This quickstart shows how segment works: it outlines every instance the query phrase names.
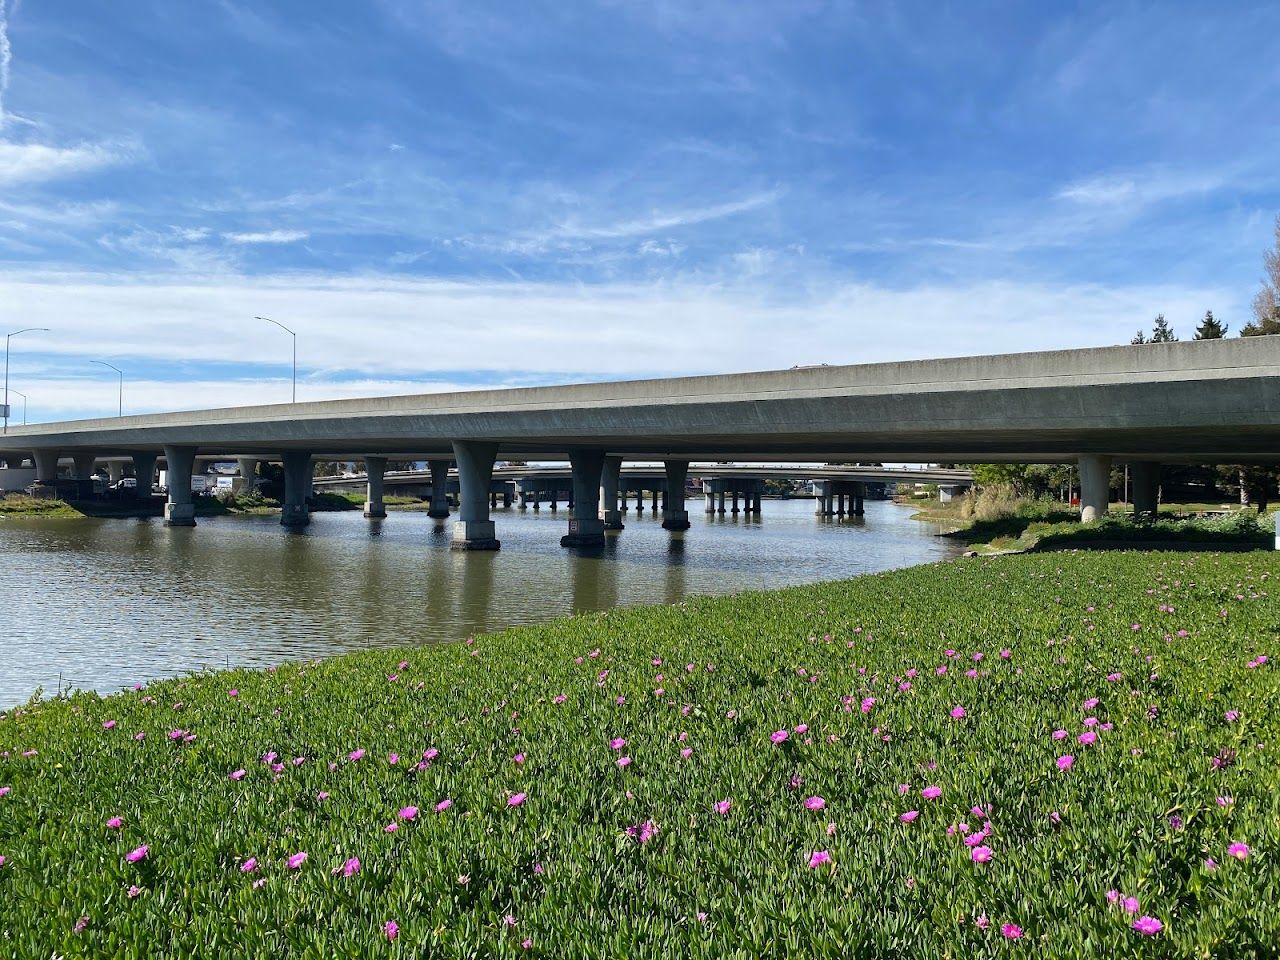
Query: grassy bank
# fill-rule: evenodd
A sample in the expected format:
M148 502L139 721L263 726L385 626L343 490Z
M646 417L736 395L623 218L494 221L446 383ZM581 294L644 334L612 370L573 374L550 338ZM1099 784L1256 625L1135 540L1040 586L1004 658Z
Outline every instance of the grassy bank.
M369 652L265 672L238 671L165 682L117 695L35 703L0 721L0 955L382 957L386 956L1269 957L1280 940L1280 678L1276 673L1279 561L1271 555L1053 554L960 561L838 583L575 618L440 648Z
M1163 544L1175 549L1196 545L1264 549L1274 546L1274 517L1248 509L1210 511L1210 505L1162 504L1155 518L1134 518L1128 505L1114 504L1105 519L1081 525L1077 508L1054 501L1003 496L997 490L944 503L933 500L920 504L912 518L948 527L945 536L972 545L980 552L989 553L1133 544L1149 547Z
M164 500L156 497L141 502L131 499L68 502L63 500L35 498L21 494L0 495L0 517L20 518L24 517L74 519L89 517L108 518L163 516ZM279 512L282 504L277 500L255 493L250 495L232 494L194 497L197 517L264 515ZM365 502L363 493L324 492L315 494L312 503L312 512L330 512L362 509ZM384 499L388 509L406 509L425 508L429 505L419 498L391 496Z

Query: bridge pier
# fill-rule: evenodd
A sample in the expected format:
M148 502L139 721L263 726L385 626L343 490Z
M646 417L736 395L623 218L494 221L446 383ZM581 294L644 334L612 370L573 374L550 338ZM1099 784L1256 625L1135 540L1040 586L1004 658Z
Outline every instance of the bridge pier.
M366 486L366 500L364 508L364 517L372 519L378 519L387 517L384 499L384 488L385 470L387 461L385 457L365 457L365 465L367 481Z
M108 481L113 487L123 479L124 473L124 466L122 462L116 461L110 461L107 466L108 468Z
M624 530L623 511L618 509L620 472L623 461L621 457L606 456L603 462L600 481L600 492L602 512L601 517L605 530Z
M1134 462L1129 465L1129 475L1134 516L1154 519L1158 511L1160 464L1151 462Z
M756 491L753 495L752 513L759 518L762 512L762 494Z
M1079 458L1081 522L1090 522L1105 517L1108 511L1110 498L1110 480L1111 458L1107 456L1095 455L1086 455Z
M308 496L309 481L313 471L310 452L291 451L283 454L282 459L285 487L280 524L290 527L301 527L310 523Z
M492 442L454 441L453 445L459 480L459 518L455 524L451 548L461 550L498 550L501 542L496 539L494 522L489 517L489 493L498 445Z
M734 516L739 513L739 490L735 485L732 490L732 503L731 512Z
M255 491L258 484L258 462L256 458L238 458L237 463L240 482L238 492L247 494Z
M428 464L431 477L431 498L428 516L434 519L443 519L448 518L450 514L448 498L448 482L449 460L430 460Z
M192 477L196 447L165 445L167 500L164 511L164 521L166 526L195 526L196 522L192 492Z
M47 449L34 449L31 454L32 459L36 469L36 484L41 485L52 485L56 483L59 458L59 451Z
M689 530L690 524L685 506L685 487L688 474L689 462L682 460L668 460L664 463L666 474L667 496L667 506L664 512L662 524L664 529L675 531Z
M599 515L599 493L605 458L603 450L575 450L570 452L573 489L568 533L560 540L562 547L601 547L605 544L604 522Z
M866 483L859 481L854 484L854 491L852 495L853 503L852 515L860 517L865 516L865 503Z
M134 475L136 479L135 497L148 500L152 497L154 485L157 456L154 452L133 453Z

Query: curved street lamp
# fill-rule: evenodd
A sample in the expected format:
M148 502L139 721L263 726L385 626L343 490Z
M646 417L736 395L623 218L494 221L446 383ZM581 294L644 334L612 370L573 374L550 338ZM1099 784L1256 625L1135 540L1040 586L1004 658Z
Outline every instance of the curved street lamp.
M263 320L276 326L290 334L293 339L293 352L292 356L293 376L292 402L296 404L296 386L297 364L296 337L296 333L291 329L279 322L267 317L255 316L255 319Z
M96 364L105 366L115 371L119 376L118 407L118 416L122 416L123 373L120 369L111 364L104 361L96 360L92 360L90 362Z
M5 361L5 378L3 410L4 414L4 422L3 431L6 435L9 418L9 404L8 400L9 388L9 366L10 344L11 338L23 333L36 331L49 332L49 328L25 328L6 334Z

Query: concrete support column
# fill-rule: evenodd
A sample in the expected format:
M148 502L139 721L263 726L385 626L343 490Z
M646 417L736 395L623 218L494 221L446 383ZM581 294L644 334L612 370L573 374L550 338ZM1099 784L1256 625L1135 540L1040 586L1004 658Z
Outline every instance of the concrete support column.
M635 490L636 500L636 512L639 514L643 513L643 505L644 493L643 489L638 488Z
M623 461L621 457L606 456L603 462L600 479L601 515L605 530L624 530L623 511L618 509L620 471Z
M116 461L112 461L108 463L108 475L109 483L113 485L118 484L123 477L124 473L124 466L122 462Z
M509 484L505 484L502 493L502 506L509 509L512 505L512 489Z
M431 477L431 498L428 516L435 519L443 519L448 518L450 514L448 498L448 482L449 460L429 460L428 465Z
M166 464L166 483L168 490L168 497L164 512L164 521L167 526L196 526L192 490L192 477L196 447L164 445L164 453Z
M1133 462L1129 466L1131 493L1134 516L1154 519L1158 510L1158 502L1160 471L1160 464L1150 462Z
M91 480L93 476L96 459L96 455L92 453L82 454L73 455L74 464L75 478L82 481Z
M865 505L864 501L866 489L866 484L863 482L857 482L854 486L852 514L856 516L865 516Z
M703 492L704 492L705 513L712 516L715 512L715 494L709 482L704 482Z
M304 484L304 500L309 508L314 498L314 464L308 461L305 471Z
M759 491L753 494L752 512L758 517L761 515L762 509L762 495Z
M134 474L136 481L135 496L140 499L148 500L151 498L154 485L157 456L154 452L133 453Z
M650 491L651 503L651 510L655 513L659 510L659 491L655 489Z
M42 484L52 484L56 481L59 456L59 451L44 449L32 450L32 460L36 467L37 483Z
M536 488L533 492L533 509L539 513L541 504L541 490Z
M452 548L463 550L498 550L501 544L495 537L495 526L489 515L489 493L498 444L490 442L454 441L453 446L460 484L459 518L454 527Z
M386 457L365 457L365 464L367 483L366 502L364 508L364 517L373 519L386 517L386 511L384 499L384 484L386 464Z
M735 486L732 490L732 502L731 513L735 515L739 513L739 489Z
M662 525L665 530L686 530L691 526L685 506L685 488L688 472L688 462L681 460L667 460L665 465L667 484L667 507L664 512Z
M1098 455L1086 455L1079 458L1081 517L1082 522L1089 522L1100 519L1106 516L1110 499L1110 479L1111 457Z
M303 451L291 451L282 455L285 489L280 524L291 527L299 527L307 525L310 521L309 508L307 501L308 489L313 470L310 453Z
M570 452L573 488L568 533L560 539L563 547L599 547L605 544L604 522L599 515L599 494L605 459L604 452L599 450L576 450Z
M247 494L256 491L258 483L258 460L254 458L238 458L237 462L240 481L239 492Z
M726 511L726 493L722 487L717 494L717 514L723 516Z

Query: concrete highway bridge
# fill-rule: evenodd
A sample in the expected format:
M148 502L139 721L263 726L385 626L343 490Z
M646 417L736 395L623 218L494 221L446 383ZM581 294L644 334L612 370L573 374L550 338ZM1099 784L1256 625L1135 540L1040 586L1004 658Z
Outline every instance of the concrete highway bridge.
M497 549L498 541L489 510L495 460L568 460L575 498L565 545L599 544L615 504L623 461L663 461L669 492L662 525L675 531L689 526L684 499L689 463L695 461L1078 462L1083 519L1094 519L1107 510L1110 464L1128 462L1135 510L1154 510L1160 463L1223 463L1280 461L1280 336L844 366L821 366L766 372L227 408L14 427L0 437L0 455L10 464L33 460L37 483L54 483L59 456L72 456L78 476L89 475L99 457L131 456L138 476L150 476L162 454L169 470L167 523L189 525L195 522L189 479L197 455L280 461L286 478L282 524L305 524L313 460L364 460L372 507L380 503L387 458L455 464L462 493L453 544L462 549Z
M697 481L705 500L705 513L760 514L766 480L814 482L817 516L862 516L868 484L911 483L934 483L950 495L973 486L972 472L966 469L923 468L917 469L827 465L761 466L690 463L686 478ZM572 468L568 466L538 465L495 465L490 490L490 507L510 507L515 500L520 508L539 510L544 502L554 511L560 499L566 499L571 510L574 505ZM655 511L668 509L668 483L664 464L623 464L618 472L614 510L625 514L628 498L634 494L637 512L641 512L646 492ZM383 489L394 488L419 496L434 496L436 488L430 470L384 471ZM368 474L316 477L312 486L317 489L354 489L369 484ZM461 494L457 471L449 473L443 484L445 494ZM622 529L621 520L605 520L605 529ZM602 493L605 512L609 512L606 493Z

